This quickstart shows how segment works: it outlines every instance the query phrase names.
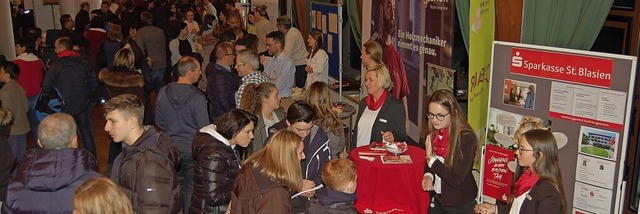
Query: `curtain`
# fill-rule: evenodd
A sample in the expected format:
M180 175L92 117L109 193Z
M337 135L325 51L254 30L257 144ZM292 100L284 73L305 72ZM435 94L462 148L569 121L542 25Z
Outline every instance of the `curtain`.
M348 20L351 27L351 30L355 39L357 46L358 47L362 47L362 40L361 15L361 11L359 10L358 5L362 5L362 1L351 0L347 0L345 1L346 5L346 9L348 16Z
M595 41L602 27L614 0L525 0L524 5L522 43L586 50L589 50Z
M465 47L468 54L469 48L469 14L470 0L456 0L455 2L455 6L461 31L461 32L464 42Z

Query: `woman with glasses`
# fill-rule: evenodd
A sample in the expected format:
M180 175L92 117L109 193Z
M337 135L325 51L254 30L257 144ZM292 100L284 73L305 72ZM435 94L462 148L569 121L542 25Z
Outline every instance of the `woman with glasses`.
M388 69L383 65L379 65L369 69L366 73L365 80L365 86L369 95L360 101L354 134L352 138L351 149L365 145L369 145L372 141L381 142L402 142L407 140L405 125L405 109L403 104L389 93L392 86L391 78Z
M518 148L516 151L516 156L518 164L518 168L522 168L526 171L517 178L509 201L509 205L502 205L480 204L475 206L475 213L489 214L496 213L567 213L567 208L562 177L558 161L558 150L557 143L552 133L543 129L532 129L523 134L518 143Z
M467 121L454 95L449 90L438 90L432 95L428 108L427 136L425 142L427 164L422 183L423 190L432 191L432 200L428 213L473 213L477 191L477 185L471 172L476 154L477 141L476 136Z

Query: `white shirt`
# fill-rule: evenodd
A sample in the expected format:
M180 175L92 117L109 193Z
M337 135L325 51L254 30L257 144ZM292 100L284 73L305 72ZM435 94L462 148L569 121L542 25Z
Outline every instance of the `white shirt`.
M359 147L365 145L369 145L371 140L371 132L377 116L378 112L379 114L380 107L379 109L374 111L370 110L366 107L365 108L359 120L357 126L358 131L357 133L357 137L358 141L357 142L356 147Z
M263 116L263 119L265 124L265 128L264 132L265 131L268 137L269 134L268 131L269 127L273 126L275 124L280 120L275 113L276 112L272 112L273 118L273 120L270 120Z
M521 195L515 198L512 203L509 213L510 214L519 214L520 209L526 197L530 191L531 190L527 191Z
M307 66L313 67L313 73L307 73L307 78L305 86L308 88L312 83L317 82L323 82L328 83L328 66L329 68L328 59L328 55L323 49L319 49L313 57L307 60Z

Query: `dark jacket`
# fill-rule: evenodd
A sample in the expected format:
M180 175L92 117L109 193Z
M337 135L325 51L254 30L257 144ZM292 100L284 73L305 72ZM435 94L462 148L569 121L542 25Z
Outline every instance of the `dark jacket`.
M261 174L259 168L254 169L250 166L243 166L234 183L232 192L231 213L234 214L245 214L268 213L288 214L293 212L291 204L290 193L286 185L275 182Z
M89 12L83 9L79 9L81 10L76 14L75 19L75 25L74 23L75 29L75 33L79 35L81 35L84 33L85 27L86 26L89 24L90 20L90 16Z
M103 48L104 55L104 59L96 59L99 60L105 60L105 67L112 67L115 56L115 55L120 48L120 43L121 42L109 40L107 37L107 39L104 43Z
M531 189L527 195L530 197L525 198L519 210L519 214L534 214L539 213L558 214L562 214L562 202L560 193L556 190L554 186L547 180L539 179L536 183ZM510 207L507 205L498 205L498 213L509 213Z
M100 81L104 83L106 90L106 94L108 99L112 98L119 95L126 94L131 94L135 95L146 104L149 98L147 94L144 89L144 79L142 75L138 72L119 67L112 67L110 68L105 68L101 70L98 76Z
M258 119L257 123L255 124L254 131L254 137L249 147L247 147L248 152L247 157L251 154L252 154L260 150L265 147L266 141L267 137L268 139L267 129L270 127L265 127L266 125L264 121L264 119L262 115L256 115ZM278 120L284 119L284 115L283 111L279 108L280 109L275 109L274 112Z
M404 104L389 93L379 111L374 122L371 133L371 138L365 140L369 143L372 141L381 142L383 141L381 131L389 131L393 133L395 142L403 142L407 141L406 128L405 124L406 120ZM364 111L367 106L365 97L359 102L358 113L350 146L352 151L356 146L359 139L357 139L358 132L358 128L357 126Z
M133 145L123 148L122 152L114 161L111 179L122 188L124 192L132 202L134 210L138 213L181 213L183 208L181 195L177 177L176 168L179 163L179 153L169 137L160 132L156 132L152 126L146 126L143 133Z
M211 63L206 67L207 83L207 97L210 101L209 106L210 117L213 120L227 111L236 107L235 102L235 94L239 87L237 80L239 77L234 73L228 70L218 63Z
M329 139L325 131L318 126L314 124L309 135L303 140L304 146L304 151L306 158L301 163L301 168L303 179L313 180L316 185L322 184L322 168L331 158L331 152L329 146ZM293 199L292 204L296 213L302 212L305 210L310 199L302 196L300 196ZM265 145L273 134L280 130L283 130L287 128L286 119L284 119L270 127L269 132L269 138L265 141Z
M172 83L162 88L157 96L155 120L158 127L170 136L174 143L182 145L191 145L196 132L206 125L210 124L206 105L206 101L204 97L197 88L189 84Z
M426 172L433 173L442 179L441 185L441 194L438 195L442 206L456 206L465 204L475 199L477 195L477 186L472 173L472 169L474 162L478 142L475 135L471 130L466 129L461 131L460 136L460 142L459 142L462 154L457 156L457 160L454 160L452 168L447 168L443 162L436 160L430 168L427 163L425 167Z
M233 148L218 139L225 139L215 131L215 125L209 125L200 130L196 135L193 142L193 148L192 153L195 160L194 173L193 177L194 183L194 188L189 213L216 213L215 207L228 204L231 199L231 192L234 180L240 169L241 161Z
M75 188L87 180L101 175L95 171L97 167L97 161L90 153L83 149L61 148L63 149L32 149L27 151L25 155L17 169L16 176L10 180L6 201L3 204L3 209L2 213L71 213L73 210L73 200Z
M326 214L324 213L333 214L359 214L354 205L354 201L356 200L356 195L337 191L325 187L318 190L317 191L318 200L311 202L305 213L310 214Z
M0 201L5 201L8 183L11 178L11 174L14 168L15 164L15 158L11 149L8 139L11 123L13 117L8 114L9 110L7 109L0 109Z
M76 115L82 112L88 108L90 103L90 94L96 89L98 82L95 72L92 71L86 60L78 56L68 56L57 59L49 68L42 83L42 88L45 89L51 86L56 87L64 98L65 104L62 109L62 113L67 113L72 115Z

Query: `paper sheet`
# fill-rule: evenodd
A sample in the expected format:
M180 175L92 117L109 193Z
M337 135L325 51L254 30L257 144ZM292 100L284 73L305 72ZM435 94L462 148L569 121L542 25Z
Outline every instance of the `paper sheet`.
M332 33L338 33L338 18L337 14L330 13L329 16L329 32Z

